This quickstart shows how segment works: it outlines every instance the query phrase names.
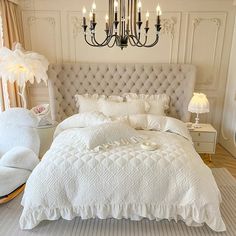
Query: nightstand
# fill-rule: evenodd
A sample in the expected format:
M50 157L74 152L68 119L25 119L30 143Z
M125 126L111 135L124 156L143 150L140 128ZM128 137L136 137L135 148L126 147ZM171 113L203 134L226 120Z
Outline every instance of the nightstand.
M57 125L57 123L55 123L51 125L41 126L37 127L36 129L38 133L40 140L40 145L39 158L41 159L46 152L50 147L53 140L53 135Z
M207 154L209 157L210 162L211 160L211 154L215 154L217 136L217 132L215 128L210 124L200 124L201 127L192 129L189 130L193 140L194 146L196 150L199 154Z

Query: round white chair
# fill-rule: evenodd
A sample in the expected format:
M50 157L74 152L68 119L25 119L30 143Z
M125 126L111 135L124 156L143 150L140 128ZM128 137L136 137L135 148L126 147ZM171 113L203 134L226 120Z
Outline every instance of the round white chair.
M0 204L5 203L9 201L18 195L24 189L24 185L32 171L39 162L38 156L39 152L40 142L38 134L35 128L38 122L37 117L30 111L26 109L20 108L12 108L0 114Z

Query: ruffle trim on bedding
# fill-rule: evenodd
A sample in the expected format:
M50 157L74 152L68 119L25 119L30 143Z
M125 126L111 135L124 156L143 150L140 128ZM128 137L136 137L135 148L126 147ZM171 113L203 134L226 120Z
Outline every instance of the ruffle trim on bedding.
M31 229L38 225L41 221L46 220L56 220L61 217L67 220L71 220L76 217L80 217L84 219L96 218L103 219L111 218L120 219L124 218L134 220L141 220L142 218L146 218L150 220L154 220L159 221L163 219L179 221L177 220L183 220L187 226L201 226L205 223L213 230L219 232L226 231L225 225L221 217L219 209L216 211L210 207L203 208L199 210L197 207L191 206L159 206L151 204L117 204L101 205L97 204L92 206L71 207L57 208L44 208L41 206L31 209L33 210L24 208L23 212L20 219L20 225L21 229Z
M143 138L139 136L137 136L126 138L119 139L121 140L109 142L101 145L96 146L93 150L96 151L104 150L108 149L112 147L117 147L131 144L135 144L139 143L143 141Z

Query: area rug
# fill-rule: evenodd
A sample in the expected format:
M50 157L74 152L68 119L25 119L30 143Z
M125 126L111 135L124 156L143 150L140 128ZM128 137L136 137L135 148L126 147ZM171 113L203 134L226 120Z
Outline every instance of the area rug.
M41 223L31 231L21 231L19 227L19 219L22 209L20 203L22 196L21 195L12 201L4 205L0 205L0 236L29 236L33 235L48 236L70 236L74 235L85 236L210 236L214 235L219 236L236 236L236 181L232 175L225 169L221 168L211 169L222 194L223 201L221 208L222 215L228 231L224 233L215 233L208 227L206 225L202 227L188 227L182 222L175 223L174 220L170 222L166 220L160 222L145 220L140 221L120 220L111 219L105 220L91 219L93 220L82 220L78 217L71 221L68 221L61 219L57 221L45 221Z

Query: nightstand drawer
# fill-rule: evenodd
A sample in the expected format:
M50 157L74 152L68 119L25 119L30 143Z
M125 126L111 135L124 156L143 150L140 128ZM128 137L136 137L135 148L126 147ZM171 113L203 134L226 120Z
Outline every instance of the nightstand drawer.
M194 142L194 146L196 151L199 153L207 153L211 154L215 153L215 143L211 143L203 142L205 143L199 142Z
M215 142L216 134L217 133L203 132L191 132L192 140L195 142L210 142L214 143Z

